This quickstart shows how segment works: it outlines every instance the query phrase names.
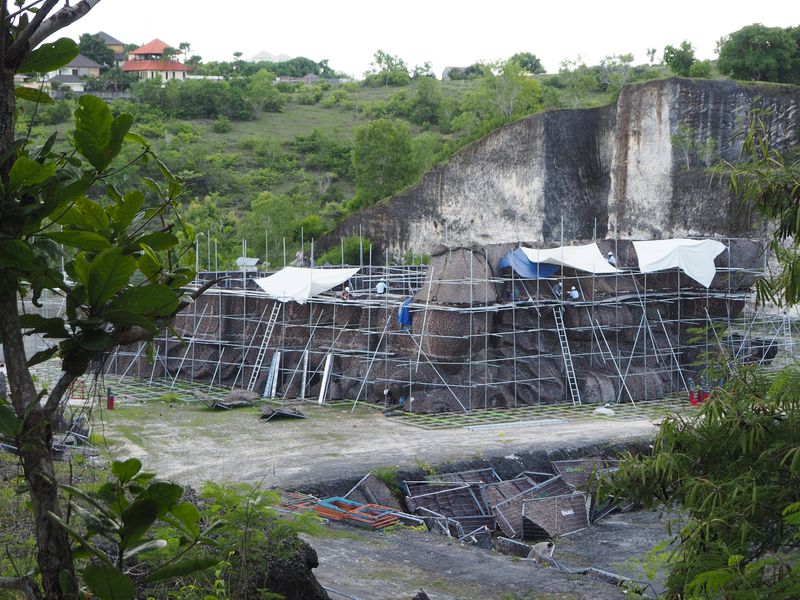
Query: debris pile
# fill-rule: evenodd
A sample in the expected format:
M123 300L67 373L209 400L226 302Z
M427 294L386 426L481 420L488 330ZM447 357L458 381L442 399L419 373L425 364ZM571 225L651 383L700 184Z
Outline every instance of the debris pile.
M321 499L308 495L286 492L282 497L281 509L292 512L311 509L323 518L379 530L399 522L416 525L424 524L429 530L481 546L490 546L493 533L511 540L534 542L577 533L614 510L613 499L606 499L598 504L592 489L594 477L615 470L618 466L618 460L597 458L587 459L553 461L553 473L523 471L511 479L502 479L493 468L489 468L428 476L422 480L401 482L408 512L398 503L385 483L373 475L367 474L344 496Z

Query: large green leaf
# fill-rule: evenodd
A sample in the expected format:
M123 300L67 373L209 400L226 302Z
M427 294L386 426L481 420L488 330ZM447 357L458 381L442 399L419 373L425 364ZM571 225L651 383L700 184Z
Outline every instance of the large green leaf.
M125 327L140 327L153 333L157 332L158 328L152 321L141 315L127 310L114 310L102 312L103 319L115 325Z
M109 221L108 216L102 206L97 202L85 197L81 197L74 202L76 206L84 216L87 222L91 224L91 228L97 231L106 229L109 225Z
M84 95L78 99L78 108L75 113L76 119L76 129L74 133L75 143L78 151L98 170L102 171L110 162L113 157L109 151L113 119L112 114L108 106L100 99L90 95Z
M130 458L124 461L113 461L111 467L112 472L119 480L123 485L133 479L137 473L139 473L142 467L142 464L140 460L136 458Z
M121 548L127 548L138 542L147 532L155 521L157 517L158 505L154 500L148 499L137 499L128 506L123 512L121 516L123 522L123 526L120 530L121 544Z
M124 231L131 223L139 211L144 202L144 196L140 191L127 192L115 210L113 227L117 232Z
M130 278L136 269L137 263L133 257L121 254L119 249L111 248L101 252L89 266L87 283L89 304L95 307L102 305L110 299L129 282Z
M126 136L133 122L133 117L128 113L121 114L112 121L110 139L107 151L108 155L112 158L116 157L119 153Z
M53 104L55 103L54 99L44 92L36 88L24 87L15 87L15 96L19 99L42 104Z
M176 517L184 527L188 533L190 533L193 538L197 538L200 534L200 527L199 525L201 517L198 509L192 502L184 502L173 507L169 512Z
M126 560L140 553L162 549L168 545L167 541L162 539L156 539L141 544L124 552L123 555L123 559Z
M122 292L108 307L113 310L125 310L134 312L142 315L167 316L172 314L178 306L179 300L178 294L167 286L162 284L149 284L128 289Z
M145 244L154 250L161 251L172 248L178 244L178 238L173 234L166 232L154 232L136 239L131 242L138 249L140 244Z
M153 500L157 505L157 512L159 518L169 511L174 512L174 505L180 499L183 494L183 487L173 482L156 481L151 483L143 493L141 497Z
M88 565L84 571L84 580L90 591L101 600L132 600L135 595L134 585L130 577L123 573L118 568L100 565Z
M51 232L43 235L54 241L69 247L72 247L91 252L100 252L111 247L111 244L108 239L101 235L93 232L73 230L64 230L66 231Z
M42 164L22 154L14 163L9 172L9 187L10 191L38 184L46 180L54 175L56 170L56 163L50 163Z
M37 256L28 244L21 240L0 240L0 266L36 273L41 272L46 266Z
M183 576L203 570L219 564L219 558L195 558L193 559L188 559L176 562L156 570L141 580L144 584L170 578Z
M56 70L67 64L79 55L79 46L72 40L68 38L62 38L50 43L44 43L30 53L16 71L22 73L48 73Z
M65 329L65 323L63 318L57 317L47 318L37 313L27 313L20 316L20 324L22 328L29 330L28 333L44 333L46 337L59 339L68 337L68 333Z
M13 409L0 398L0 435L13 439L16 435L21 424L21 420L16 415Z
M59 350L58 346L54 346L44 350L38 351L29 358L27 362L28 367L31 367L41 363L45 362L54 356Z

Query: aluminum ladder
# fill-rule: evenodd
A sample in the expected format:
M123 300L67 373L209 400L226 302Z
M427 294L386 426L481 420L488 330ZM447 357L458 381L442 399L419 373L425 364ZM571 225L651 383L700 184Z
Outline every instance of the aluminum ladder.
M574 407L575 406L581 405L581 399L573 362L569 346L563 318L563 311L560 306L553 309L558 336L564 362L569 387Z
M248 391L252 391L254 388L262 367L265 356L267 352L270 339L280 312L281 304L276 301L267 322L266 330L254 364L252 373L247 388Z

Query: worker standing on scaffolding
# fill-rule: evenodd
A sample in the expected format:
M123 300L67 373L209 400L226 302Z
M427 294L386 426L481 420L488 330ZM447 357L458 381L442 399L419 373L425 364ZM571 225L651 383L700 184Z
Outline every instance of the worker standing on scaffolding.
M382 295L387 293L387 287L385 278L381 278L377 284L375 288L375 293L379 295Z
M607 255L607 262L612 266L616 267L617 261L615 256L613 252L609 251Z
M552 289L553 293L556 298L556 299L561 300L563 299L563 287L560 281L556 283L556 284Z
M576 288L575 286L572 286L570 291L568 295L569 295L570 300L575 301L579 300L580 298L580 294Z

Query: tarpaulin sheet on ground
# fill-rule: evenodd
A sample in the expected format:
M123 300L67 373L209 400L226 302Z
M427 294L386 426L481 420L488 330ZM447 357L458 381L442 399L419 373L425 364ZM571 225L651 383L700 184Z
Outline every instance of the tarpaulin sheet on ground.
M551 277L559 268L557 265L535 263L530 260L525 253L522 248L518 248L513 251L508 253L500 260L499 265L502 268L510 267L516 273L521 277L527 279L539 279Z
M358 272L359 268L318 269L295 267L287 267L268 277L254 279L255 283L271 297L282 302L294 301L303 304L309 299L327 291L345 282Z
M646 273L676 268L680 268L685 274L705 287L709 287L716 273L714 259L727 248L724 244L715 240L669 239L671 240L633 241L638 258L640 271Z
M584 245L576 246L565 246L548 249L520 248L531 262L569 267L579 270L597 274L612 274L618 272L616 268L610 264L602 254L596 242Z

